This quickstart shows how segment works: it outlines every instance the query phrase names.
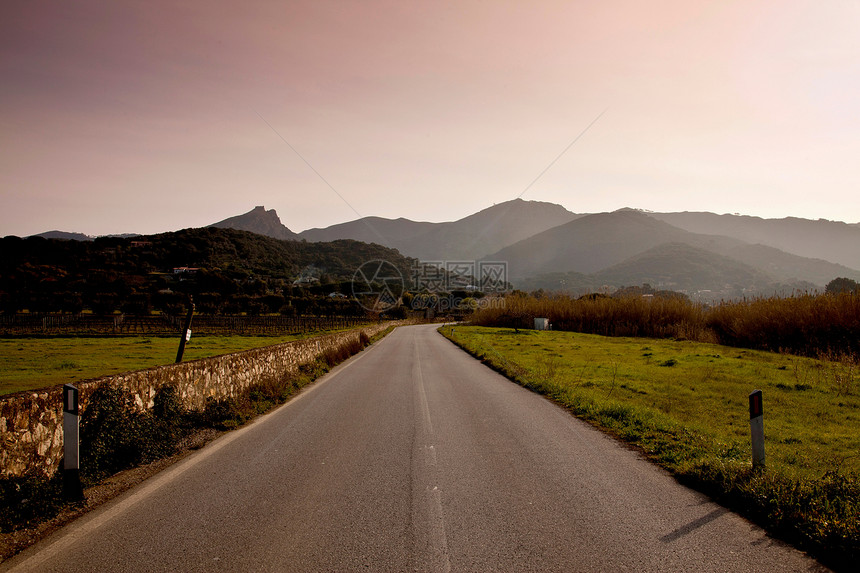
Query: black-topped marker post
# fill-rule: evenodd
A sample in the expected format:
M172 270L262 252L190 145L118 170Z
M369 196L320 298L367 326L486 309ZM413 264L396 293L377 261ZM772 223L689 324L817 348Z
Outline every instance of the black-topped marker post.
M753 468L763 467L765 463L764 434L763 423L763 415L762 390L755 390L749 396L750 427L751 429L752 454L752 460Z
M71 385L67 384L63 388L63 429L64 445L63 478L64 496L70 500L80 500L84 498L80 479L79 464L79 393L78 389Z

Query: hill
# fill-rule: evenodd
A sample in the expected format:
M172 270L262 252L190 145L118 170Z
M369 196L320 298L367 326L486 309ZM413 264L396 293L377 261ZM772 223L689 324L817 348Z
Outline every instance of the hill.
M63 311L76 313L86 307L102 314L118 310L134 313L153 309L176 310L192 293L202 312L278 312L291 296L304 297L306 293L321 295L347 289L357 269L368 261L381 260L391 262L408 281L413 261L386 247L349 240L320 243L279 240L245 231L208 227L126 239L105 237L87 241L8 237L0 239L0 310L9 313L25 309L35 312Z
M273 209L267 211L264 206L258 206L247 213L229 218L209 225L209 227L243 230L273 238L283 240L296 240L300 237L282 224L275 210Z
M860 277L860 272L825 260L805 258L762 245L753 245L730 237L692 233L635 210L625 209L619 211L585 216L521 241L486 258L508 262L509 277L518 288L551 288L569 290L592 290L604 285L617 286L646 283L684 291L709 290L727 297L743 296L746 292L791 292L792 288L805 289L823 286L835 277Z
M658 288L691 293L704 290L742 290L753 287L764 288L773 281L772 277L746 264L685 243L664 243L594 274L598 282L615 285L632 285L649 284Z
M33 235L31 236L49 239L55 239L81 241L91 241L97 238L96 236L87 235L82 233L53 230ZM136 233L124 233L120 234L114 234L104 235L101 237L107 237L130 238L140 236Z
M95 237L90 236L82 233L61 231L57 230L52 230L35 235L33 236L49 239L71 240L82 241L92 241Z
M772 294L772 290L778 288L773 277L739 261L684 243L664 243L640 253L602 270L589 274L579 273L574 271L545 273L515 282L518 288L529 290L539 289L574 292L578 294L597 291L606 286L613 288L646 284L658 289L682 292L698 298L710 299L729 298L762 292Z
M313 242L329 241L341 239L351 239L371 243L375 243L392 248L396 248L402 252L407 252L404 246L410 246L437 224L426 222L418 222L403 218L393 219L378 217L365 217L360 219L323 228L313 228L299 233L299 237Z
M475 260L508 245L579 217L556 204L517 199L498 204L456 221L440 223L417 222L406 219L387 219L376 217L368 217L322 229L311 229L300 233L300 237L313 241L347 238L377 243L397 249L406 255L428 261L437 260L442 261Z
M726 214L721 215L705 212L677 212L673 213L647 213L652 217L691 232L730 236L752 244L760 244L805 257L814 258L840 264L855 269L860 269L860 225L820 219L814 220L791 217L779 219L765 219L756 217Z
M543 273L573 271L590 274L621 262L648 249L664 243L679 242L688 242L689 233L635 211L627 209L613 212L588 215L540 233L501 250L486 258L490 260L508 261L509 276L515 279Z
M822 286L834 278L841 277L851 278L860 277L860 271L835 263L825 260L805 257L789 253L776 248L759 244L743 244L735 247L714 245L713 251L753 267L778 281L785 282L805 281Z

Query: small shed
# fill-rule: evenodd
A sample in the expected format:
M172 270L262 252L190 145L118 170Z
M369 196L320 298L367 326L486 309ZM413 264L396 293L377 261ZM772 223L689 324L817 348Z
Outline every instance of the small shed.
M550 323L548 318L539 318L535 317L534 320L534 330L549 330Z

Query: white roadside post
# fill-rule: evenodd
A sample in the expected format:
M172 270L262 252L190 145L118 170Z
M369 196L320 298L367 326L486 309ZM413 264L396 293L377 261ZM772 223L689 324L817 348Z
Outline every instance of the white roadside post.
M752 449L752 459L753 469L757 468L764 467L765 463L763 416L762 390L755 390L749 396L749 406Z
M79 469L79 390L72 385L66 384L63 388L63 429L64 447L63 470L63 487L65 499L77 501L84 498Z

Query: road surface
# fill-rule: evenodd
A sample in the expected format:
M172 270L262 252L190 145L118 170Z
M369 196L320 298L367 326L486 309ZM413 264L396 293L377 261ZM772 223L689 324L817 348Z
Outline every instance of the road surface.
M216 441L110 503L90 513L0 567L16 571L437 571L815 571L824 569L799 552L767 537L760 529L675 482L668 474L544 399L502 378L442 338L432 326L403 327L331 372L285 406Z

